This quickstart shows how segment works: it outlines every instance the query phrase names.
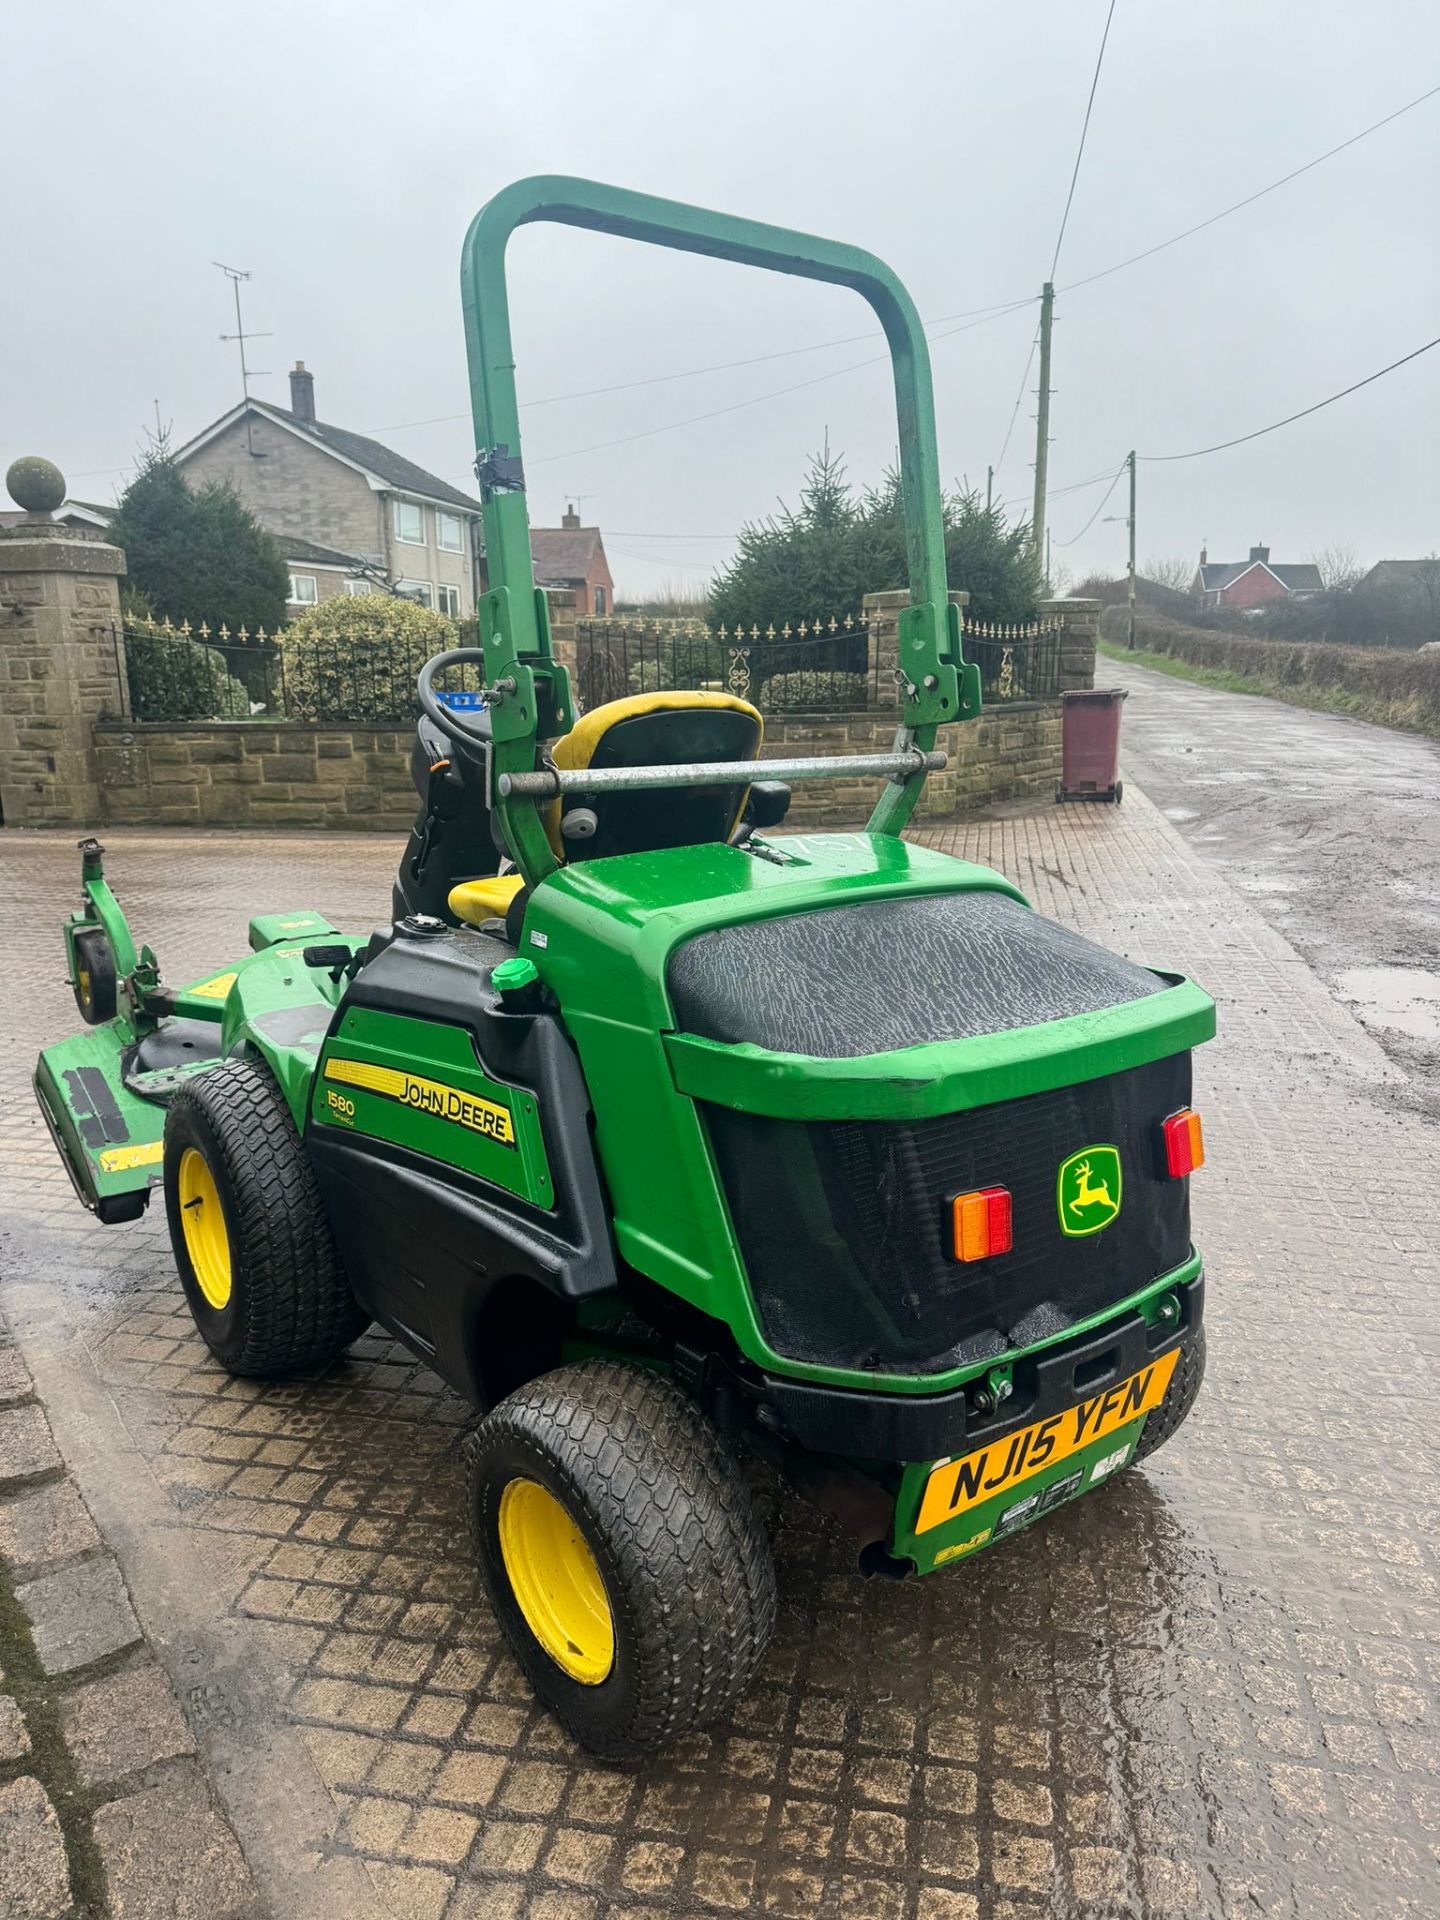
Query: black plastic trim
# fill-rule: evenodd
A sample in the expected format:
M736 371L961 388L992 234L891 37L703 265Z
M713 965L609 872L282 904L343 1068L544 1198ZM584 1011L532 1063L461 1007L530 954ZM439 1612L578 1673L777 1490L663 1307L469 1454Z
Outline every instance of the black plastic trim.
M764 1374L762 1395L790 1439L807 1448L860 1459L908 1461L936 1458L978 1445L1075 1403L1077 1369L1087 1368L1084 1392L1124 1378L1173 1347L1186 1345L1203 1323L1204 1273L1174 1289L1182 1308L1177 1326L1148 1326L1138 1311L1015 1363L1013 1393L994 1414L979 1414L974 1405L974 1383L941 1394L918 1397L823 1386Z

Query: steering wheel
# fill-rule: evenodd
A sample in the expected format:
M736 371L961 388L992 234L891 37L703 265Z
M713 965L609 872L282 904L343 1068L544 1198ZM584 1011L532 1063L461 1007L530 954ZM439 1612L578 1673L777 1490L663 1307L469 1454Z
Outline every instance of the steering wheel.
M481 648L458 648L445 651L426 661L418 675L417 694L422 711L447 737L475 745L488 746L492 740L488 727L483 731L468 722L464 713L450 709L435 694L432 684L435 675L453 665L478 665L483 678L486 660Z

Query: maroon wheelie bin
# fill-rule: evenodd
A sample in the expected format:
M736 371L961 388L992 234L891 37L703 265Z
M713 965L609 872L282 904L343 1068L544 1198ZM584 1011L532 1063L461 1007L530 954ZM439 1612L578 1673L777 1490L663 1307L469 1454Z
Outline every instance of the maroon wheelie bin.
M1056 793L1057 802L1072 801L1121 802L1124 784L1118 777L1121 706L1127 695L1126 689L1067 690L1063 695L1062 778Z

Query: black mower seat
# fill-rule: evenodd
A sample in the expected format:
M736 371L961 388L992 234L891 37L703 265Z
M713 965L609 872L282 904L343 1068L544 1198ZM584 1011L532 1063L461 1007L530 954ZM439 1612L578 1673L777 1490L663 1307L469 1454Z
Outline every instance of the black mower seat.
M591 709L551 748L556 767L573 770L757 759L763 735L763 717L749 702L726 692L682 689L628 696ZM586 859L727 840L739 819L749 788L735 784L630 793L570 794L547 810L546 828L554 848L564 859L568 844L561 815L587 808L595 817L594 830L579 844ZM447 905L456 918L474 925L505 914L523 882L514 872L460 883L450 893Z
M703 1038L822 1058L842 1058L1005 1031L1100 1010L1165 990L1168 981L1034 912L1006 893L976 890L838 907L714 929L683 944L669 961L668 986L679 1029Z

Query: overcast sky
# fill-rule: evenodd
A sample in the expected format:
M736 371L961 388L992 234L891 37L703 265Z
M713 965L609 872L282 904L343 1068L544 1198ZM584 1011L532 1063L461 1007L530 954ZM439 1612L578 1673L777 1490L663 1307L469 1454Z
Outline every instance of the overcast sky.
M212 261L246 267L258 395L288 405L285 370L299 357L314 371L319 418L376 436L458 485L473 484L457 263L467 220L498 187L529 172L571 172L841 238L878 251L907 282L927 322L1039 293L1054 247L1108 0L729 0L725 7L660 0L495 6L486 0L140 0L27 7L4 5L6 293L0 305L0 464L32 451L58 460L78 497L112 499L158 408L183 441L239 398L230 287ZM621 591L703 583L741 522L789 499L826 431L858 482L878 479L895 443L887 369L847 370L884 343L813 347L867 332L868 309L845 293L560 228L532 228L510 248L512 304L533 521L554 524L568 493L603 530ZM1055 488L1115 466L1129 447L1161 455L1232 438L1323 398L1440 334L1440 96L1206 233L1057 300L1050 482ZM1119 0L1056 282L1062 288L1218 212L1440 82L1440 8L1431 0ZM1249 447L1140 471L1140 555L1236 557L1261 540L1286 561L1341 542L1367 562L1440 548L1440 348L1361 393ZM980 486L1000 455L1036 318L1029 306L933 341L942 473ZM1053 499L1056 556L1078 573L1123 565L1124 527L1095 519L1103 486ZM1028 505L1034 430L1028 391L997 478L998 497ZM681 377L583 399L558 397L673 374Z

